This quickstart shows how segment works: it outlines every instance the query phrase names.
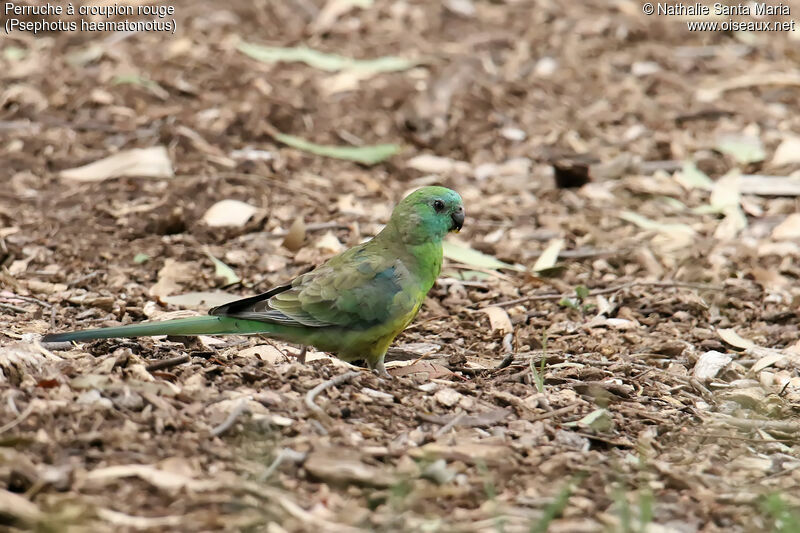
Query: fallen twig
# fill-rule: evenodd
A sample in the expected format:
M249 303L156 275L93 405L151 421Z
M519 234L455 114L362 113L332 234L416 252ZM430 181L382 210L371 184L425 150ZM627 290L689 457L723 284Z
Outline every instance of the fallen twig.
M579 403L574 403L558 409L556 409L527 419L532 422L539 421L559 416L560 415L570 413L582 405Z
M0 303L0 309L4 309L18 313L24 313L28 312L28 310L24 308L10 304Z
M475 415L468 415L464 412L454 415L438 415L421 412L416 413L415 416L421 421L443 426L476 427L490 427L495 425L505 419L511 412L503 407L489 412L480 413Z
M297 361L301 364L305 364L306 362L307 346L303 345L301 348L301 350L297 356L296 355Z
M438 430L434 434L434 438L437 438L447 433L460 422L461 422L467 414L463 411L455 416Z
M271 476L284 461L290 461L294 463L300 463L304 461L307 455L306 453L298 452L290 448L283 448L278 454L268 468L263 473L258 476L257 481L262 483L271 477Z
M146 366L146 371L151 372L161 370L179 365L190 361L190 357L187 353L183 355L155 362L150 364Z
M310 410L323 420L327 420L329 418L322 408L315 404L315 398L323 391L334 386L336 386L351 380L362 373L358 371L352 371L337 376L316 386L307 393L305 397L305 404L308 408Z
M40 342L41 346L45 349L52 351L69 351L75 346L72 341L65 341L61 342Z
M218 436L230 429L233 425L239 416L245 413L249 413L249 408L248 403L251 398L247 397L242 399L228 416L225 421L211 430L211 436Z
M503 338L502 342L502 346L505 351L508 352L513 352L513 347L512 343L513 339L513 333L507 333Z
M0 434L12 429L18 425L23 421L33 412L34 406L33 400L20 415L14 420L1 427L0 428Z
M63 359L56 355L41 343L39 339L35 339L33 343L34 347L46 358L53 361L60 361Z
M15 300L19 300L27 302L34 303L46 308L52 308L52 305L39 299L33 297L17 295L16 295L0 298L2 300L7 302Z
M67 287L71 287L100 275L102 273L99 271L95 271L79 277L67 283Z
M500 363L493 368L493 370L499 370L508 367L513 361L515 356L513 347L512 343L513 337L513 333L509 333L504 336L502 343L503 350L507 353L506 354Z

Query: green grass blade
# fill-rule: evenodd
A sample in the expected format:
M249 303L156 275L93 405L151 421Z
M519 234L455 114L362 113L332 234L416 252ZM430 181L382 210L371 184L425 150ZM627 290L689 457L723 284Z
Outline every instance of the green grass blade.
M396 144L383 144L367 146L340 146L320 145L292 135L276 132L272 135L278 141L291 147L317 155L339 159L353 161L367 165L373 165L384 161L401 151L401 146Z

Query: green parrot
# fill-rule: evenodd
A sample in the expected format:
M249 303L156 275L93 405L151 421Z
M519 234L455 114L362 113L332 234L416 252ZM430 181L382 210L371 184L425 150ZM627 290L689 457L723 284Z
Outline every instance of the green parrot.
M397 205L384 229L372 239L336 255L315 269L264 293L213 308L207 316L202 316L45 335L43 342L85 341L91 339L164 335L263 334L268 336L334 353L346 361L364 359L371 369L385 376L384 357L391 342L415 317L441 270L443 255L442 243L447 232L461 230L465 215L461 197L454 191L440 186L429 186L414 191Z

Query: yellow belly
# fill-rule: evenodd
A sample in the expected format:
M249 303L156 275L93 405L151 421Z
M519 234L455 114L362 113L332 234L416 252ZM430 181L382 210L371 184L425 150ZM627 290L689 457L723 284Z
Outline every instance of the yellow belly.
M363 359L374 362L382 358L385 354L393 340L413 321L421 306L421 301L410 312L389 324L380 325L361 332L354 332L344 335L350 339L343 339L342 345L347 346L347 350L340 350L336 353L342 360L349 361Z

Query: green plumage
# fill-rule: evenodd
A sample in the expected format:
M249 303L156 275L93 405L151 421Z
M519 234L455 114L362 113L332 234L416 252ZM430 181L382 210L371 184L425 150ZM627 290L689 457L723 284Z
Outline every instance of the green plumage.
M78 341L105 338L162 335L261 334L335 353L344 360L365 359L371 367L385 374L383 359L390 343L413 319L440 272L442 261L442 241L447 232L460 230L465 217L461 197L454 191L441 187L425 187L412 193L398 204L385 228L373 239L333 257L314 270L296 278L289 284L276 287L265 293L212 309L207 316L47 335L42 339L47 342Z

